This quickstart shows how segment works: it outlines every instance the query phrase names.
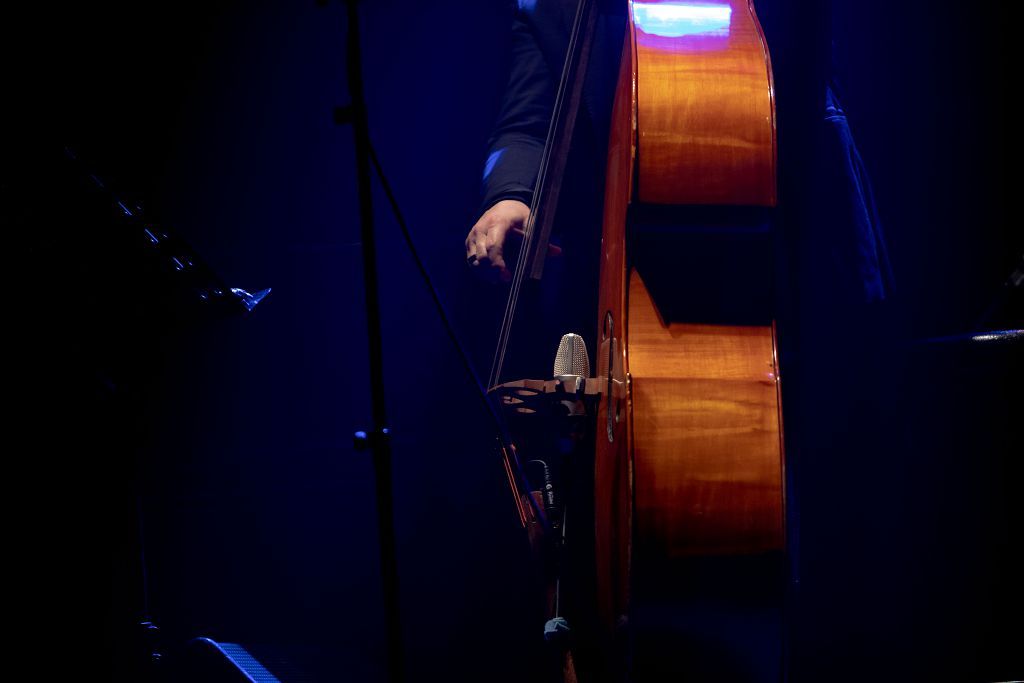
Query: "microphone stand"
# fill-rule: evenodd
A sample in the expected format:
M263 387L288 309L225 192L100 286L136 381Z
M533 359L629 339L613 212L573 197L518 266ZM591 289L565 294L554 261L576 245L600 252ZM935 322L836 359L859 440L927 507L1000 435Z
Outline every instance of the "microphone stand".
M387 665L390 683L400 683L403 679L403 660L400 621L392 481L392 461L385 400L382 349L381 319L370 170L371 152L361 68L357 0L346 0L348 24L347 59L350 105L335 109L335 122L339 124L350 123L353 129L361 234L368 342L368 354L373 427L369 433L362 431L356 433L356 449L371 451L376 484L380 565L385 613Z
M523 527L527 526L527 505L531 517L544 531L552 531L551 524L542 506L530 495L521 495L530 488L502 417L489 397L456 333L420 256L370 141L362 77L358 25L357 0L344 0L347 7L348 32L347 59L350 105L334 108L334 123L353 126L363 260L373 427L371 431L356 431L355 444L357 450L371 450L375 474L382 585L385 611L387 663L390 683L401 683L404 675L399 606L390 440L385 408L380 305L370 175L371 164L376 172L407 246L434 304L441 322L467 375L472 381L477 395L494 424L506 471ZM320 6L326 6L329 0L316 0Z

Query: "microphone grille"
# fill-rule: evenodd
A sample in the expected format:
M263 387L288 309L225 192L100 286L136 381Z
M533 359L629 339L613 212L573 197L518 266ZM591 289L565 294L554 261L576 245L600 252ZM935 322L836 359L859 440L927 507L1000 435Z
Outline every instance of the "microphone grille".
M555 378L566 375L571 375L583 377L590 377L590 365L585 343L581 336L573 333L567 333L561 339L554 363L553 374Z

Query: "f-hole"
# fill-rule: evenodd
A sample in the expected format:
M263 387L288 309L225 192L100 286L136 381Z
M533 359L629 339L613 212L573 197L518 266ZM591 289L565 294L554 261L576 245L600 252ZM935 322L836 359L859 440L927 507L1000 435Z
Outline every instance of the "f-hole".
M604 320L602 335L602 342L607 342L607 350L606 369L607 377L606 387L607 409L606 434L609 443L614 442L614 430L619 418L619 402L614 396L614 374L616 346L614 335L614 321L611 311L607 311Z

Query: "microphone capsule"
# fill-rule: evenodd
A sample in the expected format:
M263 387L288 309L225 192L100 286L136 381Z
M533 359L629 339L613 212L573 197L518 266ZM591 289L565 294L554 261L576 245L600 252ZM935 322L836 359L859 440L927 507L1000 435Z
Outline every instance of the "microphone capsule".
M569 333L562 336L556 355L553 368L553 376L557 379L566 380L570 378L587 378L590 374L590 364L585 342L581 336L573 333Z

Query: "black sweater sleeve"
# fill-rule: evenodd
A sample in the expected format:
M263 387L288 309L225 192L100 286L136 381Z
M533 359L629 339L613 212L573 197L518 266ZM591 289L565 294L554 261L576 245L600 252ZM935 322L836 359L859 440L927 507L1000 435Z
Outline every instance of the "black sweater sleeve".
M521 9L516 12L512 34L512 68L499 116L488 145L488 153L482 180L483 210L504 199L517 199L530 204L553 107L555 85L549 65L541 48L537 28L530 13Z

